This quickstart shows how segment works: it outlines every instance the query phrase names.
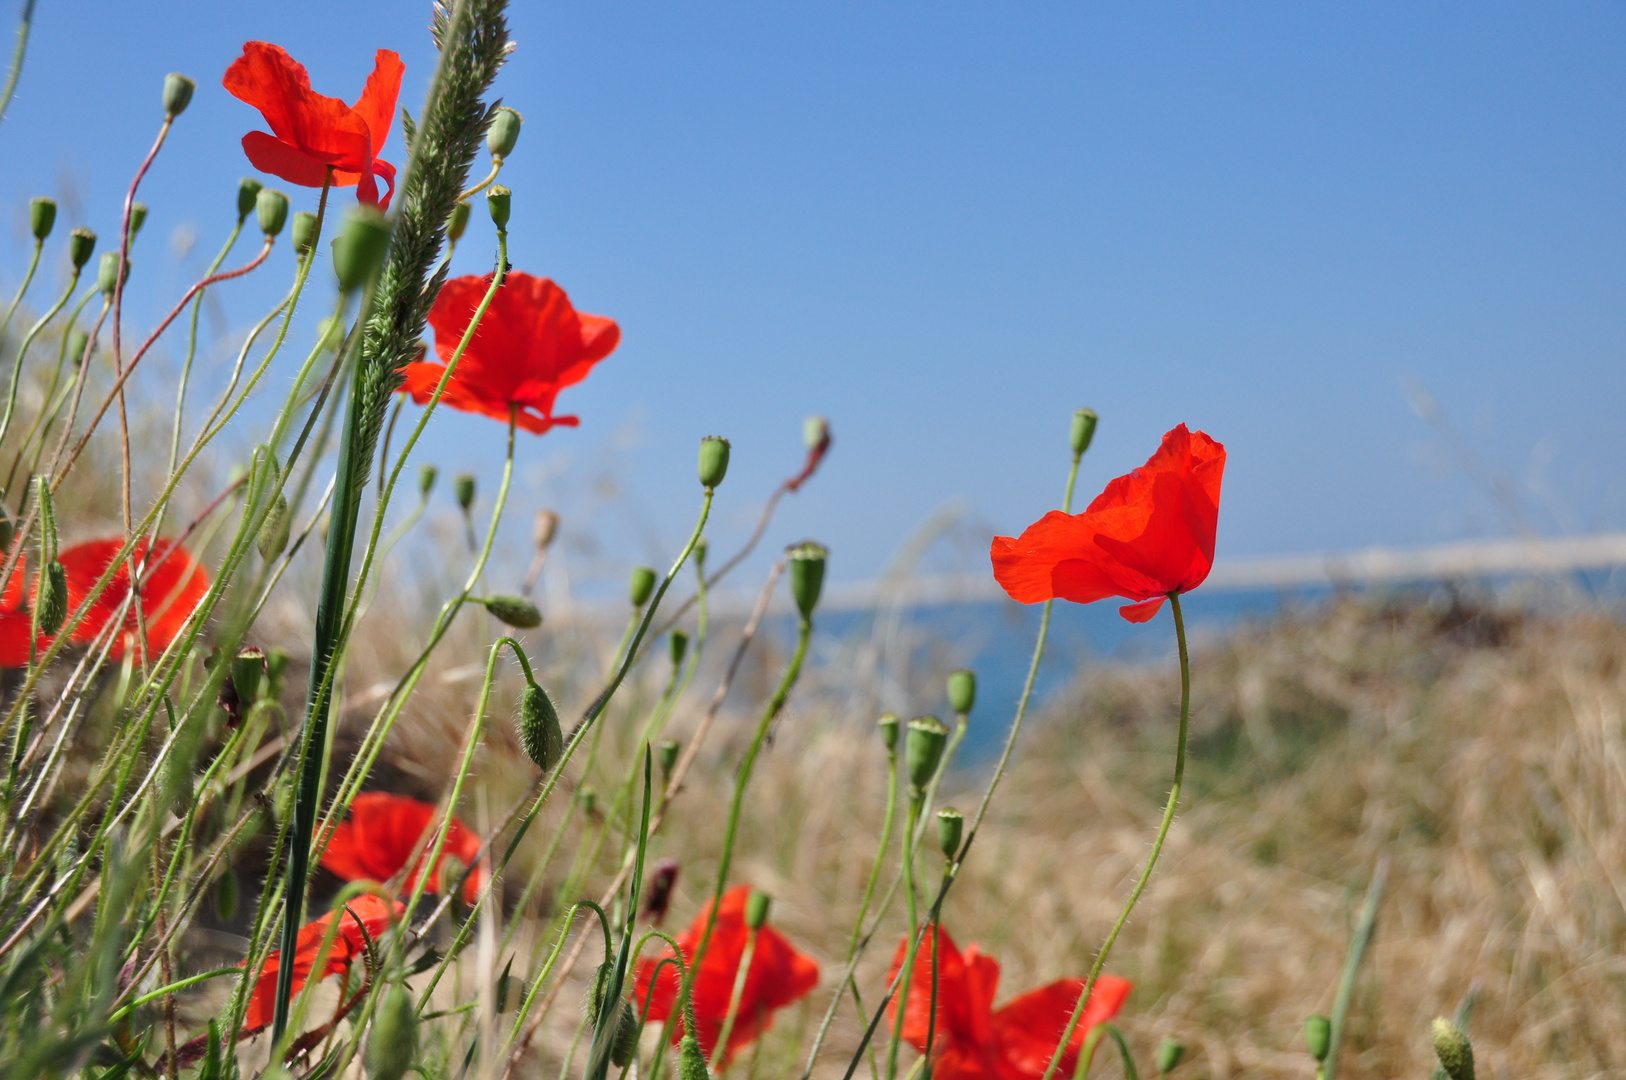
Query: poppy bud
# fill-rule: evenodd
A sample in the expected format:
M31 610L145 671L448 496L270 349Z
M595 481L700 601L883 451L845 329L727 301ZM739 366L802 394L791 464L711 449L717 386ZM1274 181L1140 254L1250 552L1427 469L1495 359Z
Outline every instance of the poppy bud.
M526 687L521 696L518 729L521 744L532 761L545 773L551 772L562 756L563 738L557 710L545 690L533 682Z
M1165 1038L1158 1046L1156 1052L1156 1062L1160 1076L1166 1076L1176 1068L1183 1059L1186 1049L1185 1045L1175 1038Z
M162 95L162 101L166 117L172 119L183 113L191 101L197 84L191 79L178 73L170 73L165 78Z
M1070 444L1075 457L1081 457L1087 450L1093 438L1098 419L1097 413L1089 409L1078 409L1073 415L1070 433Z
M374 206L357 205L346 213L340 232L333 245L333 263L342 292L349 294L369 283L383 265L390 239L390 224Z
M316 239L317 219L316 215L307 211L300 211L293 214L291 237L296 254L302 257L309 253L314 245Z
M418 1022L416 1006L408 992L398 982L386 992L373 1021L364 1057L366 1071L371 1080L400 1080L412 1065L417 1054L418 1040Z
M220 921L230 923L236 914L238 902L238 890L235 876L228 867L217 883L215 896L216 914Z
M617 1011L616 1027L610 1053L611 1063L618 1068L626 1068L632 1061L637 1051L641 1028L639 1022L637 1009L631 1000L623 999Z
M454 493L459 507L465 514L469 513L474 502L476 491L476 482L473 474L465 472L457 475L454 479Z
M148 215L148 208L146 204L137 202L132 205L130 212L128 237L129 242L133 243L141 230Z
M699 449L698 472L700 482L706 489L714 489L722 483L728 469L730 452L730 444L727 439L716 436L709 436L701 440Z
M974 706L976 691L976 678L974 672L962 668L952 673L947 680L948 699L954 712L959 715L968 715Z
M674 859L669 857L658 860L651 873L643 914L659 925L666 915L680 868L679 863Z
M681 745L677 740L668 738L661 741L657 748L657 760L662 772L663 782L668 780L678 757Z
M470 204L464 200L456 203L448 219L447 228L447 237L452 244L456 244L461 238L466 230L471 211Z
M98 269L98 288L104 295L111 296L117 287L119 279L120 255L115 251L104 252L101 257ZM129 261L125 260L124 276L127 281L129 271Z
M286 195L274 189L264 188L257 193L255 205L259 226L266 237L274 238L280 234L286 222L289 211L289 202Z
M883 715L878 722L878 727L885 746L889 753L895 753L901 719L897 714L889 713Z
M240 648L234 659L230 671L230 681L240 701L244 703L251 703L259 699L266 672L266 655L263 649L254 646Z
M771 898L768 893L758 890L753 890L749 895L747 902L746 915L746 923L749 930L758 930L766 923L771 905Z
M256 547L264 561L272 563L286 548L290 538L292 519L286 494L279 492L268 510L256 540Z
M669 647L671 659L674 668L680 667L685 656L688 644L688 637L686 633L680 630L674 630L669 637Z
M523 598L510 595L499 595L485 598L480 601L492 615L505 624L520 629L531 629L541 625L542 615L536 605Z
M824 416L815 415L805 418L803 427L804 445L810 451L816 450L821 446L827 443L830 437L828 420Z
M427 499L433 488L438 477L438 470L434 464L426 464L420 467L418 478L418 485L421 497Z
M533 538L537 548L542 551L550 547L556 535L559 523L559 515L553 511L544 509L537 512L533 524Z
M597 793L595 788L589 785L584 785L578 789L577 796L585 817L592 818L596 815L596 807Z
M1475 1072L1471 1045L1465 1033L1454 1023L1441 1016L1432 1021L1431 1030L1433 1046L1440 1065L1450 1080L1474 1080Z
M239 224L246 220L247 216L256 209L258 196L264 186L258 180L251 178L241 178L237 198L237 207Z
M512 152L519 136L522 124L522 118L519 112L509 107L503 106L498 108L487 132L486 140L488 149L494 159L499 161L505 158Z
M964 818L961 812L951 806L937 811L937 831L940 849L946 858L952 860L959 850L963 832Z
M71 261L76 272L81 270L94 252L97 240L96 234L91 230L82 227L71 230L68 249Z
M703 1052L694 1033L689 1026L685 1024L680 1046L678 1069L678 1080L710 1080Z
M1325 1015L1313 1014L1305 1020L1305 1038L1308 1051L1317 1062L1323 1062L1329 1052L1331 1027L1329 1019Z
M62 626L68 612L68 601L65 569L59 560L52 559L47 565L45 574L39 585L36 609L40 632L47 635L54 634Z
M654 591L657 579L656 571L648 567L641 566L634 568L630 575L629 588L629 599L635 608L641 608L648 602Z
M930 716L916 717L908 723L905 744L905 762L907 774L914 794L923 794L925 788L938 768L947 736L947 728L938 718Z
M605 991L612 973L612 964L607 960L596 969L590 989L587 1004L588 1015L595 1022L600 1012Z
M87 352L94 348L88 333L81 329L76 329L70 333L67 344L67 351L73 365L77 368L82 362ZM5 545L0 545L1 549Z
M30 201L30 230L36 241L43 243L51 233L56 219L57 207L55 201L47 197L36 197Z
M511 189L501 185L493 185L487 192L488 209L492 220L499 231L506 231L506 227L510 218L511 208Z
M810 619L821 594L828 549L814 542L806 541L787 550L788 570L791 591L803 619Z

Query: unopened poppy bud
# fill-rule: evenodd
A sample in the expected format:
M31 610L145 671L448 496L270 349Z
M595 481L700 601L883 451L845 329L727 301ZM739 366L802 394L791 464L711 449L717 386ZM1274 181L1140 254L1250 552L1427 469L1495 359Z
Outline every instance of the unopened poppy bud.
M947 736L947 728L938 718L930 716L913 718L908 724L905 745L905 766L912 790L916 793L922 793L936 771L940 762Z
M889 713L883 715L878 722L878 727L884 744L889 753L896 750L901 719L897 714Z
M638 1019L638 1011L632 1000L623 1000L617 1012L615 1035L611 1046L610 1057L612 1064L618 1068L625 1068L630 1065L637 1052L641 1028Z
M240 648L233 660L230 671L230 681L240 702L248 704L258 700L265 680L266 666L266 655L263 649L254 646Z
M460 508L465 514L469 513L475 500L476 490L476 481L473 474L465 472L457 475L454 479L454 492L456 500Z
M545 690L534 682L526 686L521 696L518 729L521 744L532 761L545 773L549 773L557 765L563 751L563 738L557 710Z
M410 994L398 982L387 990L372 1023L363 1062L370 1080L400 1080L412 1066L418 1050L418 1020L416 1006Z
M680 1047L678 1070L678 1080L710 1080L703 1052L696 1037L690 1028L685 1025Z
M1307 1050L1317 1062L1324 1062L1329 1051L1331 1028L1330 1020L1326 1016L1319 1014L1313 1014L1305 1020L1305 1038Z
M104 295L111 296L118 286L119 278L120 257L118 252L110 251L103 254L99 262L98 271L98 288ZM129 271L129 261L125 260L124 276L127 281Z
M644 566L634 567L630 575L629 586L629 598L634 608L642 608L652 595L656 586L657 574L654 569Z
M316 240L317 216L309 211L300 211L293 214L291 238L296 254L302 257L310 252Z
M642 913L657 925L662 922L669 908L674 886L680 871L680 866L676 859L666 857L657 861L650 875L649 884Z
M788 573L791 592L803 619L810 619L820 597L828 551L824 546L808 540L787 550Z
M286 548L290 538L292 521L288 500L284 493L278 493L268 510L256 540L256 547L264 561L271 562L280 556Z
M976 678L974 672L962 668L952 673L947 680L948 697L951 707L956 714L967 715L971 712L974 705L976 693Z
M964 822L963 814L955 808L949 807L937 811L937 832L940 849L946 858L953 860L960 847Z
M717 436L709 436L701 440L699 449L698 472L700 482L706 489L714 489L722 483L728 469L730 453L730 444L727 439Z
M608 960L596 969L589 991L587 1006L589 1016L595 1023L600 1012L604 994L607 988L612 972L612 964Z
M578 790L577 797L585 817L591 818L595 816L596 810L597 793L595 787L584 785Z
M133 204L130 211L128 238L132 244L144 225L148 215L148 208L146 204L137 202Z
M165 78L162 95L162 101L166 117L172 119L183 113L192 99L196 86L192 79L177 73L170 73Z
M681 665L686 654L688 643L688 636L683 630L674 630L669 637L669 648L673 667L677 668Z
M448 219L447 228L447 237L452 244L456 244L461 238L466 230L471 211L470 204L464 200L456 203Z
M1087 450L1093 438L1098 419L1097 413L1089 409L1078 409L1073 415L1070 433L1070 444L1075 457L1081 457Z
M486 136L487 147L494 159L500 160L506 158L513 150L519 137L522 124L521 113L509 107L503 106L497 109Z
M521 597L509 595L499 595L485 598L480 601L492 615L505 624L520 629L531 629L541 625L542 615L536 605Z
M1160 1076L1166 1076L1176 1068L1183 1059L1186 1049L1185 1045L1178 1040L1171 1037L1161 1041L1156 1050L1156 1062Z
M73 229L70 234L68 249L71 262L76 272L82 269L88 262L95 249L98 236L91 230L83 227Z
M1433 1046L1440 1065L1450 1080L1474 1080L1475 1070L1471 1045L1465 1033L1453 1022L1443 1017L1437 1017L1432 1021L1431 1030Z
M59 560L53 559L47 565L45 574L39 585L37 601L37 618L40 632L47 635L54 634L62 625L68 613L68 601L65 568Z
M493 185L487 192L488 209L492 220L499 231L505 231L510 218L511 208L511 189L501 185Z
M358 205L347 212L340 233L333 244L333 263L342 292L349 294L366 285L382 267L389 246L390 230L388 221L374 206Z
M661 741L656 750L657 761L661 770L664 782L668 780L678 757L681 745L677 740L668 738Z
M545 550L550 547L556 536L560 519L558 514L553 511L544 509L537 512L533 524L533 537L536 547L540 550Z
M251 178L242 178L239 183L239 187L237 195L237 208L239 224L245 221L249 214L256 211L258 195L264 187L258 180Z
M273 239L280 234L287 220L289 209L289 201L286 195L274 189L264 188L256 194L256 210L258 223L264 235Z
M81 364L87 352L92 350L93 346L88 333L81 329L76 329L70 333L67 344L67 353L73 365L77 367Z
M804 445L810 451L816 450L829 441L830 431L827 419L819 415L808 416L804 421L803 429Z
M43 243L52 232L57 214L57 206L54 200L43 196L32 199L30 203L30 230L36 241Z
M418 478L418 485L421 497L427 499L433 488L438 477L438 468L432 464L426 464L420 467Z
M767 893L760 890L753 890L748 897L746 911L746 922L748 929L759 930L767 921L771 905L771 896Z

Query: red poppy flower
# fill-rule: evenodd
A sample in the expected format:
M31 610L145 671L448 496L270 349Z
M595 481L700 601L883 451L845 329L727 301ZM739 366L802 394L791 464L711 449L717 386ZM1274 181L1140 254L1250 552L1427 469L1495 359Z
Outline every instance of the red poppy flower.
M616 349L621 333L614 320L576 312L565 292L552 281L514 270L508 274L482 319L441 399L445 405L507 421L516 409L518 426L537 435L556 425L577 426L578 418L552 414L558 391L583 380L594 365ZM419 361L405 366L403 388L419 405L428 402L489 286L492 277L471 275L449 280L442 287L428 318L435 331L435 350L442 363Z
M348 819L336 826L319 863L347 881L370 880L384 883L401 871L423 842L418 861L404 888L408 891L414 889L434 837L426 836L437 823L435 805L384 792L367 792L354 797ZM454 817L429 886L439 892L441 872L447 858L455 858L466 867L474 864L482 844L476 833ZM464 887L464 898L471 904L476 900L482 881L478 871L470 875Z
M995 1011L992 1007L1000 975L999 962L970 945L962 955L947 932L942 930L938 948L937 1020L933 1037L933 1080L1039 1080L1044 1074L1085 984L1079 979L1059 980L1020 996ZM1112 975L1099 976L1058 1069L1061 1076L1072 1076L1080 1049L1091 1027L1115 1017L1133 986L1129 981ZM925 1051L931 1014L932 939L929 933L919 945L911 980L901 1037L920 1052ZM907 938L898 947L888 979L894 978L906 958ZM896 1019L896 996L888 1014Z
M404 67L396 52L378 49L374 68L356 105L312 92L307 71L279 46L253 40L244 44L243 55L228 68L222 83L231 94L260 111L273 134L255 131L243 136L242 145L253 166L299 186L322 187L331 167L333 186L357 186L357 200L387 208L393 192L395 166L377 157L389 134ZM382 177L391 188L380 200L375 176Z
M323 970L317 978L348 971L352 962L365 951L367 940L376 941L404 911L403 903L386 901L368 892L355 898L345 906L303 926L298 933L294 962L293 994L297 994L309 979L329 925L336 916L342 917L340 929L329 950ZM244 1035L251 1035L271 1023L275 1000L277 976L281 961L280 952L273 952L267 959L256 981L244 1019Z
M1164 435L1161 445L1144 466L1112 481L1081 515L1051 511L1017 538L995 537L991 551L995 579L1015 601L1027 604L1058 598L1084 604L1116 595L1138 602L1119 608L1123 617L1135 623L1151 620L1169 593L1186 593L1204 582L1212 566L1222 477L1226 456L1224 447L1201 432L1189 432L1183 424Z
M803 997L818 985L819 967L815 960L798 952L785 937L766 924L758 930L754 951L724 1058L725 1064L739 1049L751 1043L771 1026L773 1012ZM691 991L697 1026L696 1037L709 1060L721 1032L749 933L745 914L751 886L741 885L724 893L715 926ZM675 964L662 965L658 979L653 975L659 960L644 959L637 968L635 1000L642 1006L647 999L649 1020L669 1020L679 987ZM676 937L687 963L691 960L705 929L710 910L709 902L686 931ZM682 1019L668 1025L670 1041L675 1044L682 1033Z

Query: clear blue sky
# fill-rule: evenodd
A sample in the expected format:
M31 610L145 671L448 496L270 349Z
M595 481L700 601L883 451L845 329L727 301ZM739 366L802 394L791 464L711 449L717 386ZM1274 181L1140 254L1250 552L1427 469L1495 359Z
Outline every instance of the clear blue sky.
M1089 404L1103 420L1080 486L1086 495L1145 458L1166 428L1185 420L1229 446L1220 555L1256 555L1507 533L1509 524L1405 398L1403 379L1425 382L1486 466L1512 483L1536 529L1547 534L1625 528L1626 276L1626 12L1617 5L561 4L520 0L511 18L519 47L498 87L527 123L505 179L515 189L513 263L562 283L580 308L621 322L624 346L559 404L584 423L526 444L520 510L551 501L585 505L593 480L613 471L628 499L594 527L623 530L630 557L668 553L692 520L696 439L725 433L736 448L717 531L740 532L773 483L796 467L802 416L827 413L837 437L825 474L786 506L779 540L814 534L832 545L834 577L868 577L934 506L964 495L987 531L1016 532L1059 501L1069 411ZM237 141L261 120L218 85L244 39L275 40L310 68L316 89L353 100L379 46L399 50L408 65L401 103L416 111L431 70L426 1L256 2L42 0L23 86L0 132L0 199L15 208L0 285L11 289L26 247L21 205L33 194L78 190L84 222L111 236L122 190L155 131L163 73L189 72L200 89L143 193L154 210L137 264L137 323L178 292L228 226L236 178L252 174ZM489 420L445 417L426 453L445 468L492 467L501 433ZM249 323L288 279L285 249L272 272L223 296L232 326ZM489 266L490 225L480 221L458 259L463 273ZM200 249L181 267L159 245L183 224L197 228ZM399 130L383 156L401 163Z

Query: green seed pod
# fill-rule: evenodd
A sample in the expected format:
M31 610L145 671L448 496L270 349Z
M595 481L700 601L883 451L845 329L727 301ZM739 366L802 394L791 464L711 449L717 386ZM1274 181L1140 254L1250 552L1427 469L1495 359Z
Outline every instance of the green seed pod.
M1455 1023L1443 1017L1437 1017L1432 1022L1431 1033L1434 1049L1441 1067L1451 1080L1474 1080L1475 1070L1472 1049L1468 1037Z
M374 1018L364 1057L366 1071L371 1080L400 1080L412 1065L417 1055L418 1041L418 1022L416 1008L411 996L398 982L387 990Z
M518 725L520 741L528 756L545 773L549 773L557 764L563 751L563 736L557 711L546 690L532 682L522 692Z
M238 904L238 892L237 883L234 873L228 868L217 882L215 899L216 915L221 922L230 923L235 916Z
M686 654L688 643L688 636L683 630L674 630L669 637L669 648L671 659L674 669L681 666Z
M701 484L708 489L715 489L723 482L728 468L731 448L728 440L718 436L708 436L701 440L698 459L698 474Z
M465 472L457 475L454 479L454 492L456 500L460 508L465 514L469 513L474 503L476 492L476 481L473 474Z
M274 238L280 234L286 223L289 211L289 201L286 195L274 189L265 188L258 192L256 198L256 211L259 226L266 237Z
M267 664L264 650L256 646L247 646L240 649L233 660L229 677L238 700L244 704L251 704L259 699L265 683Z
M185 111L193 96L196 86L193 80L181 74L171 73L165 77L162 95L162 101L166 117L170 119L177 117Z
M1178 1040L1171 1037L1161 1041L1156 1050L1156 1062L1160 1077L1166 1076L1176 1068L1183 1059L1186 1051L1185 1045Z
M878 728L885 746L889 753L893 753L896 749L901 719L897 714L889 713L883 715L878 722Z
M946 807L937 812L937 831L940 850L950 860L954 859L959 850L963 832L964 818L961 812L951 807Z
M637 1052L641 1030L636 1007L631 1000L623 1000L617 1011L615 1034L611 1046L610 1057L612 1064L618 1068L625 1068L631 1063Z
M954 712L959 715L969 715L974 705L976 693L976 678L974 672L966 668L954 672L948 677L947 684L948 699Z
M239 224L245 221L248 215L256 210L258 196L264 186L258 180L251 178L241 178L237 195L237 207Z
M686 1024L680 1045L678 1076L679 1080L710 1080L704 1056L697 1039L690 1026Z
M94 350L88 332L77 328L70 333L67 344L67 356L75 368L79 367L88 352Z
M657 761L662 772L663 782L668 780L679 755L681 745L677 740L668 738L661 741L656 750Z
M137 202L133 204L130 211L128 239L133 243L144 225L148 215L148 208L146 204Z
M256 540L256 547L262 558L269 563L281 555L286 548L290 538L292 519L286 494L278 493L268 511Z
M98 289L106 296L111 296L117 287L119 279L120 256L118 252L111 251L103 253L101 257L98 269ZM129 271L130 261L126 260L124 270L124 276L127 281Z
M43 243L52 232L57 214L57 206L54 200L43 196L32 199L30 203L30 230L36 241Z
M373 279L383 265L390 241L390 226L383 214L372 206L358 205L346 213L340 232L333 245L333 264L342 291L348 294L360 289Z
M1322 1014L1313 1014L1305 1020L1305 1040L1308 1051L1317 1062L1324 1062L1329 1051L1331 1028L1330 1020Z
M771 905L771 898L769 894L760 890L753 890L748 897L746 912L746 922L748 929L759 930L767 921Z
M1078 409L1073 415L1070 432L1070 444L1075 457L1081 457L1087 450L1093 438L1098 419L1097 413L1089 409Z
M310 252L315 243L318 220L315 214L307 211L294 212L292 221L291 238L296 254L302 257Z
M97 240L97 234L90 229L81 227L73 229L70 234L68 249L71 262L76 272L82 270L94 252Z
M528 600L521 597L509 595L500 595L486 598L480 601L493 616L507 625L520 629L531 629L541 625L543 617L536 605Z
M418 478L418 485L421 497L427 499L435 485L438 475L438 469L432 464L426 464L420 467Z
M46 573L40 584L37 602L37 613L39 629L45 635L55 634L64 622L68 612L68 601L65 569L59 560L52 559L46 568Z
M515 147L522 125L522 118L520 112L505 106L498 108L486 135L486 141L488 149L494 159L501 160L507 157Z
M633 569L629 582L629 598L634 608L642 608L652 596L656 586L657 574L653 568L640 566Z
M511 210L511 189L501 185L493 185L487 192L488 209L492 220L500 232L505 230L510 218Z
M947 728L938 718L930 716L913 718L908 722L905 744L905 767L914 794L922 794L936 771L940 762L947 736Z
M454 207L449 217L447 225L447 237L452 244L456 244L461 238L466 230L471 211L470 203L461 200Z
M803 619L810 619L821 595L828 549L814 542L808 541L787 549L788 573L791 592Z

